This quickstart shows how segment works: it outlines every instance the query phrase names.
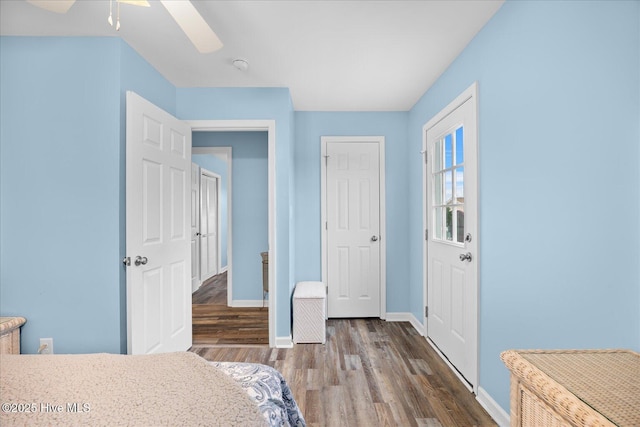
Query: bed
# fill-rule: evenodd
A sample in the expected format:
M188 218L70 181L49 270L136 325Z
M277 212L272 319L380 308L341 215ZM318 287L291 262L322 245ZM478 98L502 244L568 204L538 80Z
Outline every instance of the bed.
M104 354L70 355L0 355L0 426L27 425L67 425L116 426L120 425L261 426L305 426L305 422L286 382L278 371L266 365L243 363L209 362L194 353L180 352L154 355L122 355Z

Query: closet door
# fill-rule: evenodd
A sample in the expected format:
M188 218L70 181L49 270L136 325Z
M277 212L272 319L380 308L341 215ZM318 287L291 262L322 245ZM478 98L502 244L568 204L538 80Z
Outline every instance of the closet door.
M192 163L191 174L191 253L192 255L191 270L192 292L195 292L200 286L202 282L200 280L200 211L199 207L200 193L200 168L197 163Z
M201 168L200 179L201 197L200 212L201 232L200 259L201 281L203 282L218 273L218 230L219 226L218 221L218 189L220 178L213 173Z

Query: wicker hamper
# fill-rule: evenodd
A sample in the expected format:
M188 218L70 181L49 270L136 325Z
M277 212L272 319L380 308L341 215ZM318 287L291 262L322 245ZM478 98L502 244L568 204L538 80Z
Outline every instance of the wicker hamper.
M326 292L324 282L309 281L296 283L293 299L293 337L294 343L320 343L324 344L326 341L326 321L325 323Z
M501 358L511 372L511 427L569 426L592 427L599 426L636 427L640 426L640 354L627 350L536 350L516 351L510 350L502 353Z

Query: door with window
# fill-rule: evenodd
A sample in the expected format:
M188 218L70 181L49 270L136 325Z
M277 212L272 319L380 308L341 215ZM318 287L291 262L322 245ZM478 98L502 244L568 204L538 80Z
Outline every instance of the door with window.
M477 386L477 267L478 263L477 178L477 144L475 96L468 95L443 111L442 118L425 126L426 223L427 233L426 256L427 298L428 315L426 320L428 337L468 383Z

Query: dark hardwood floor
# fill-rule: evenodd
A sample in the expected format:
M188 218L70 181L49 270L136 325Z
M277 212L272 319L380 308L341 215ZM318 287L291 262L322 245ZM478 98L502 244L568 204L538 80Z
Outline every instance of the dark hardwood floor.
M309 426L415 426L446 427L495 426L496 424L429 345L408 322L392 323L377 319L329 319L327 323L327 344L297 344L291 349L276 349L265 346L201 347L194 345L192 351L211 361L229 361L263 363L279 370L288 382Z
M250 308L235 308L227 307L227 276L226 272L207 280L192 296L193 346L214 345L268 345L268 307Z

